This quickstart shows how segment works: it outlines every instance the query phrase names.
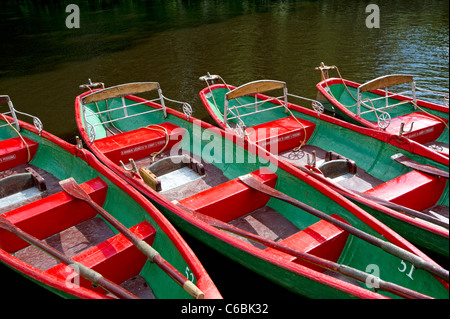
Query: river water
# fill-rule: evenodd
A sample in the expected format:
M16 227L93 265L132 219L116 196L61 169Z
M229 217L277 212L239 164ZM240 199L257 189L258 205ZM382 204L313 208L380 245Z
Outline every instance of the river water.
M172 0L148 1L116 0L52 1L0 1L0 93L9 95L17 109L38 116L44 124L44 129L73 143L77 134L74 116L74 98L83 91L77 87L91 79L109 86L138 81L159 81L166 97L191 103L196 118L211 121L197 94L205 85L197 79L208 72L221 75L228 84L237 85L260 79L272 79L285 81L291 93L311 98L316 96L315 86L321 77L314 69L321 63L338 66L343 77L361 83L382 75L394 73L415 74L417 86L448 92L449 66L449 4L446 0L408 1L375 0L370 2L345 0L336 1L254 0ZM79 28L68 28L66 21L73 22L71 12L65 10L70 3L79 7ZM378 21L374 11L365 12L369 3L377 5L379 10ZM379 21L379 28L369 28L368 24ZM274 297L269 293L260 292L258 296ZM253 292L249 288L240 297Z

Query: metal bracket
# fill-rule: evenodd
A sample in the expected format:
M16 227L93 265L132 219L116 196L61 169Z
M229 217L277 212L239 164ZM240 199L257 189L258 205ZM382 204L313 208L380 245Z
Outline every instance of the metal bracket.
M314 168L316 167L316 152L314 151L312 151L312 156L309 155L311 154L307 154L307 165L308 165Z
M131 168L127 168L123 162L121 161L120 161L122 168L126 171L130 171L136 174L138 174L138 170L134 160L130 158L129 161L131 164Z
M83 143L81 139L80 140L79 136L76 136L76 143L77 149L83 149Z
M405 122L402 122L400 126L399 135L400 137L403 136L404 133L408 133L412 131L414 122L412 122L409 130L405 130L404 128L405 124Z
M212 75L208 72L207 71L207 75L199 77L199 80L208 83L210 85L214 84L216 80L217 81L221 79L222 78L218 75Z
M85 89L90 90L98 88L102 89L106 88L104 86L104 83L100 82L97 82L93 83L89 77L87 84L83 84L78 87L81 89Z

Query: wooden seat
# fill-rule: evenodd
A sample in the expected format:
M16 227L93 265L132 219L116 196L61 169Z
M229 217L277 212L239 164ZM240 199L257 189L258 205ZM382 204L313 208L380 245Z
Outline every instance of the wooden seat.
M166 143L166 135L161 127L165 128L169 136L169 141L165 150L169 150L171 148L182 139L186 131L180 127L168 122L155 125L151 125L147 127L106 137L95 141L94 145L116 164L120 164L121 159L125 163L129 162L130 158L137 160L149 156L154 152L156 152L162 149Z
M0 141L0 172L11 168L28 162L32 159L36 152L38 147L38 143L27 138L23 138L24 142L20 137L12 138ZM30 154L27 153L29 149Z
M247 129L247 133L254 132L249 136L249 140L256 143L269 151L277 154L286 150L299 146L303 140L307 141L311 136L315 128L315 124L311 122L301 119L295 119L292 117L286 117L266 123L254 126ZM306 132L306 140L305 137L305 130Z
M404 123L404 130L409 131L411 127L412 123L414 123L411 132L407 132L403 133L403 136L410 139L422 144L432 141L436 140L440 135L445 128L445 124L441 121L426 114L421 112L417 112L405 115L394 118L392 118L391 122L387 129L389 133L397 135L399 134L402 123Z
M341 254L348 237L348 233L336 226L326 221L322 220L298 232L279 242L279 244L298 251L307 253L336 262ZM272 248L267 248L266 251L276 255L280 258L293 262L307 266L317 271L324 272L323 268L311 264L293 256ZM336 215L331 215L337 219L344 221Z
M421 211L434 205L438 202L446 183L446 179L432 176L427 174L416 171L412 171L377 186L364 192L364 193L401 205L420 211Z
M147 259L147 257L141 252L122 234L117 234L107 240L76 255L73 259L100 273L106 278L119 284L134 276L138 275ZM149 244L153 244L156 232L149 222L144 221L129 229L140 239L143 240ZM63 264L59 264L45 271L55 276L68 280L73 277L71 270L67 271L67 266ZM84 287L92 289L92 283L81 277L79 284ZM101 288L93 288L101 292L105 291Z
M88 219L93 217L98 213L83 201L75 199L63 191L41 199L3 214L2 216L21 229L39 239L43 239ZM96 178L80 185L99 205L102 205L105 199L107 190L107 186L100 178ZM4 230L0 230L0 247L9 253L13 253L29 245L29 243L16 236Z
M224 183L184 199L179 203L190 209L226 222L228 222L266 205L270 197L250 188L244 184L237 178ZM266 168L262 168L250 174L263 183L274 188L278 176Z

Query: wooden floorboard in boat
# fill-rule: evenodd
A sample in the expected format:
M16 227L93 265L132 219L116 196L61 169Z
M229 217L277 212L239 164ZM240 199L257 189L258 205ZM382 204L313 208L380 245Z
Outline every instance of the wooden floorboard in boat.
M72 257L91 247L96 245L115 235L114 233L106 223L100 217L95 217L71 227L61 232L51 236L44 240L48 244L69 257ZM44 271L58 264L59 262L41 250L34 246L29 246L15 253L15 257L34 266L35 267Z
M294 225L285 217L273 209L267 206L265 206L229 222L229 224L246 231L274 241L278 242L298 232L299 228ZM264 249L264 245L251 241L237 235L233 235L259 248Z
M139 275L138 275L129 279L121 284L119 285L121 286L136 296L141 299L156 299L156 298L151 288L147 283L143 277Z

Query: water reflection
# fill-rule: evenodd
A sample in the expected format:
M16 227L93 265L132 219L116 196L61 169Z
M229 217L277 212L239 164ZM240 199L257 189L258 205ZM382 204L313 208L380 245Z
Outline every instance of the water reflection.
M70 137L76 133L73 111L73 98L80 93L78 85L90 79L105 82L106 86L135 81L159 81L166 96L190 102L194 108L195 116L204 119L208 117L198 98L198 91L204 86L197 78L207 72L220 74L228 83L237 85L257 79L268 78L286 81L291 92L315 98L315 84L321 77L313 70L321 61L339 66L344 77L361 83L381 75L400 72L418 74L418 85L437 90L448 90L448 3L441 1L377 1L380 11L380 29L368 29L365 25L366 3L347 0L341 1L234 0L222 1L185 1L179 0L161 1L108 1L94 0L76 1L80 9L80 29L69 29L65 27L66 6L75 1L34 1L0 2L0 32L2 39L0 66L0 82L1 94L10 94L16 106L40 116L47 130L64 137Z

